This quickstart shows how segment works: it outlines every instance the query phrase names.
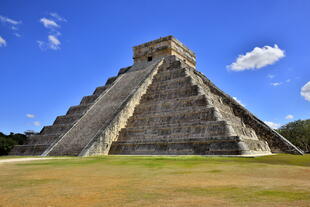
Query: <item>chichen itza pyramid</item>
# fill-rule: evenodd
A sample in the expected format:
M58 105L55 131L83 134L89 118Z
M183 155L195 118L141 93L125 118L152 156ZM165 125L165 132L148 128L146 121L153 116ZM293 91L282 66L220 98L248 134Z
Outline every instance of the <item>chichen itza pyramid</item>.
M134 64L129 67L120 69L118 75L108 79L105 85L97 88L92 95L83 97L79 105L70 107L66 115L57 117L53 125L44 127L39 134L31 135L27 144L15 146L10 155L75 156L83 156L115 154L138 155L244 155L248 156L263 155L280 152L298 154L303 154L303 152L274 130L269 127L232 98L219 89L207 78L195 68L196 62L195 54L172 36L168 36L133 47L134 55Z

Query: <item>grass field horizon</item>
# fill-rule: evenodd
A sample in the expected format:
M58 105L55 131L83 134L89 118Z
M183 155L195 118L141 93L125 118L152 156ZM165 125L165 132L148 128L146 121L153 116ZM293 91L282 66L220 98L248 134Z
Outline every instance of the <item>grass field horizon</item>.
M276 206L310 206L310 154L302 156L283 154L253 158L233 157L185 156L109 156L87 157L60 157L63 159L52 159L36 161L4 163L0 164L0 207L41 206L58 207L77 207L92 206L96 207L143 206L250 206ZM0 159L8 159L17 157L0 157Z

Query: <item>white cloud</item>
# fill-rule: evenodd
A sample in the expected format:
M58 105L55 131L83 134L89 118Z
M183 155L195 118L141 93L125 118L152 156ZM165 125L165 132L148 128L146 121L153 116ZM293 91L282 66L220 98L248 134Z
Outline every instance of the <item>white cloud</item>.
M26 117L29 118L34 118L36 116L33 114L26 114Z
M0 21L4 23L7 23L15 25L21 24L21 21L17 21L4 16L1 16L0 14Z
M50 49L56 50L60 49L60 45L61 43L57 37L53 35L48 35L48 39L49 43L48 44Z
M20 37L22 36L18 33L14 33L14 34L16 37Z
M47 49L58 50L60 49L61 41L59 40L59 36L61 36L61 32L59 30L61 25L57 23L62 22L67 22L67 20L58 14L54 12L55 13L49 13L49 18L41 18L40 21L44 26L44 27L48 29L48 32L47 41L44 41L38 40L37 43L40 49L45 50Z
M66 19L62 17L58 14L54 12L52 12L48 14L53 17L58 21L67 22L67 20Z
M0 47L5 47L7 44L5 39L3 39L0 35Z
M288 79L283 82L274 82L270 83L271 85L275 87L278 86L282 85L283 84L287 84L291 82L291 79Z
M261 48L257 47L256 47L250 52L248 52L244 55L239 55L235 62L230 65L226 67L234 71L241 71L245 70L258 69L268 65L270 65L274 63L285 56L284 52L285 51L280 49L277 45L274 45L274 47L269 46L265 46Z
M238 103L244 107L246 106L238 99L236 98L238 97L233 97L234 100L238 102Z
M270 127L274 129L276 129L280 127L281 125L277 123L275 123L268 121L264 121L264 123L268 125Z
M48 40L49 38L50 43L56 46L60 45L61 44L57 37L53 35L48 35Z
M269 74L266 76L270 79L272 79L276 76L275 75Z
M1 22L9 28L13 33L16 37L19 37L22 36L15 31L18 31L18 25L22 23L21 21L17 21L4 16L1 16L0 14L0 22ZM3 46L7 45L3 43L3 38L0 37L1 38L0 41L0 47Z
M302 96L306 99L304 100L310 101L310 81L308 82L301 88L301 93L300 91L301 96Z
M41 18L40 21L44 26L45 27L50 29L53 28L58 28L59 26L56 22L50 19L45 18Z
M56 50L60 49L60 45L61 43L59 39L54 35L48 35L48 40L47 42L41 41L38 40L37 42L40 49L44 50L49 49Z
M294 117L294 116L290 114L286 116L285 119L293 119Z
M273 86L278 86L282 84L281 82L275 82L270 84Z
M32 123L36 126L41 126L41 123L39 121L35 121Z
M45 49L47 48L44 48L46 43L42 41L38 40L37 43L40 49L44 50Z

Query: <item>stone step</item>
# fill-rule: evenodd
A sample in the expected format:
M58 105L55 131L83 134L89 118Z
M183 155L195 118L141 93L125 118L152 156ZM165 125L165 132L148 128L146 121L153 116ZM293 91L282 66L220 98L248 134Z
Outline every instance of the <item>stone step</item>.
M167 64L167 67L161 67L159 70L159 72L171 70L174 70L180 68L187 68L188 66L188 65L178 60L176 61L171 62L168 66Z
M175 137L157 137L145 139L141 140L141 139L119 140L112 142L115 143L121 144L122 143L127 144L138 143L142 144L151 143L170 142L174 143L177 142L213 142L232 141L241 141L240 137L236 136L220 137L221 136L215 137L194 137L188 136L190 137L181 137L183 138Z
M83 97L80 103L82 105L89 104L93 104L95 101L99 96L99 94L92 94L94 95L85 96Z
M62 156L78 156L81 151L81 149L73 146L74 147L72 147L66 151L65 150L62 154Z
M221 112L223 119L224 120L228 121L233 127L238 136L247 136L252 138L257 139L257 136L254 130L243 123L240 117L233 115L235 114L229 113L228 113L221 111Z
M50 135L36 134L38 135L33 135L29 137L29 140L27 144L31 145L36 144L50 144L59 137L59 135L55 135L55 134Z
M107 79L105 86L106 84L106 86L111 84L115 82L114 81L118 78L118 76L115 76L108 78L108 81Z
M251 139L258 139L258 138L254 130L250 128L243 127L236 125L235 126L232 122L231 124L232 126L237 135L241 137L247 137Z
M153 81L156 82L166 81L170 81L170 80L182 77L185 77L187 75L185 71L186 71L185 68L181 68L179 69L180 68L172 70L159 72L156 76L155 76Z
M122 129L120 133L121 134L125 136L138 135L150 135L154 134L161 135L166 135L176 133L188 132L192 132L194 128L196 133L198 133L202 130L198 130L204 128L205 128L217 130L221 128L226 127L227 123L228 122L222 121L192 121L194 122L182 123L172 124L153 126L154 127L145 126L141 126L127 127Z
M232 113L232 110L229 105L225 104L222 100L222 98L218 96L213 94L211 92L206 95L208 96L211 101L212 99L212 104L220 110L227 113Z
M119 69L118 76L125 73L129 71L129 69L133 66L128 66L130 67L126 67Z
M186 66L184 67L178 66L180 67L162 67L158 70L158 74L156 75L161 74L168 74L172 72L183 71L184 71L188 68Z
M167 110L147 110L145 109L150 109L152 107L156 107L152 105L147 105L150 107L139 108L139 110L135 111L134 110L134 115L130 118L137 119L135 118L139 119L142 118L142 119L151 117L170 116L182 114L188 114L208 111L212 110L212 112L215 108L212 106L199 105L195 106L184 106L171 109ZM140 109L144 109L143 111L140 111ZM158 109L160 108L155 108Z
M10 151L9 155L28 156L26 155L36 156L40 155L50 146L48 145L34 144L36 145L15 145L13 149Z
M141 103L146 102L146 103L161 100L173 99L177 98L186 97L192 96L199 95L199 90L198 86L194 85L187 88L178 89L174 89L162 91L158 91L153 93L145 93L147 94L143 95Z
M151 127L161 125L182 123L186 123L196 121L216 121L216 117L214 115L214 108L201 107L199 108L190 108L176 111L164 112L160 112L141 114L137 115L135 114L129 119L127 123L127 127L140 126L147 126Z
M225 127L228 123L227 122L223 120L217 121L204 121L194 120L194 121L186 123L178 123L172 124L160 125L152 127L146 126L137 126L129 127L131 126L126 126L126 128L123 128L122 131L124 130L131 131L136 132L134 131L140 132L145 131L149 131L161 129L178 128L183 128L195 126L203 127L205 126L212 127L216 128L216 127L225 125Z
M113 142L110 150L109 154L116 154L139 155L194 155L192 154L201 155L239 155L248 153L240 146L240 139L237 137L222 137L219 139L198 139L189 137L186 139L175 140L169 141L153 140L142 142Z
M144 139L158 137L162 136L165 137L177 137L200 136L204 137L225 136L231 136L230 132L225 121L207 121L205 122L201 122L197 123L197 122L190 123L170 124L165 126L151 127L153 128L147 127L138 127L132 128L128 127L123 129L120 131L119 140L124 140L134 138Z
M243 126L242 122L240 117L236 116L231 112L230 113L226 111L220 110L219 110L222 115L223 119L230 121L233 123L234 123L240 126Z
M109 86L105 86L107 85L103 86L97 87L93 93L94 94L99 95L106 90Z
M183 134L178 133L178 134L167 135L163 135L149 136L150 135L142 136L136 136L124 137L120 136L117 141L122 142L143 142L149 140L166 140L164 139L173 140L182 140L190 138L200 139L219 138L223 137L223 134L200 134L193 134L189 133ZM229 136L228 134L227 136Z
M192 85L193 85L191 81L191 77L187 76L183 77L182 77L170 80L169 81L157 82L152 83L152 85L148 88L148 92L150 92L162 90L167 90L172 89L185 87L189 87Z
M72 127L72 124L56 124L49 126L45 126L42 130L40 134L45 135L57 135L62 134L67 131Z
M82 117L83 114L76 114L78 113L71 115L67 115L59 116L57 117L53 124L71 124L75 123L78 119Z
M71 106L68 111L66 115L80 114L84 114L87 110L92 104L83 104L81 105Z
M204 95L194 95L196 96L191 96L179 98L170 99L166 100L161 100L154 103L152 102L147 103L143 102L135 108L135 114L140 114L158 112L165 112L172 111L180 109L180 110L195 107L208 106L207 100L206 99Z

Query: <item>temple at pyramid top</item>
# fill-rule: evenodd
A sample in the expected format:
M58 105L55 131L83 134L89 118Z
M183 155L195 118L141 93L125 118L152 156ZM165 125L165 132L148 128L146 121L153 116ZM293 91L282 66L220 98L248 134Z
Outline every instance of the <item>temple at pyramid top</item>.
M196 62L195 54L172 36L168 36L133 47L134 55L134 65L120 69L117 75L108 79L105 85L97 87L91 95L84 96L78 105L70 107L65 115L61 115L56 118L52 125L46 126L37 134L30 136L26 144L22 145L16 145L10 153L11 155L74 156L108 155L113 154L140 155L226 155L251 156L268 155L272 153L283 153L303 154L303 152L278 133L263 122L230 96L218 88L205 76L195 68Z
M177 57L185 62L190 66L195 68L196 64L196 58L195 53L188 48L182 43L172 36L170 36L172 35L168 36L144 43L133 47L133 51L134 55L133 59L135 64L144 63L148 62L164 57L168 56L173 55Z

